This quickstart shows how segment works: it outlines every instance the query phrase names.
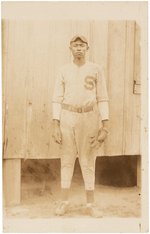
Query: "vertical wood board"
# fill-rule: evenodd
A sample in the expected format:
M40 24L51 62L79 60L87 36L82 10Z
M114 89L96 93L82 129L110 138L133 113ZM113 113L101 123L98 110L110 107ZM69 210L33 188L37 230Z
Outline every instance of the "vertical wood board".
M5 94L5 104L4 102L5 108L5 130L4 128L5 136L5 157L11 157L14 155L17 157L23 157L25 153L25 141L24 143L25 137L25 109L26 95L25 90L26 70L23 70L23 66L21 66L20 62L22 59L23 54L26 43L26 39L24 34L24 30L20 22L9 21L5 24L8 30L7 44L6 47L7 52L3 54L4 61L7 63L4 69L4 73L3 77L5 88L4 86ZM18 39L19 36L19 41Z
M7 160L3 160L3 183L4 201L4 205L7 206L12 205L16 205L20 203L21 197L21 159L5 159Z
M126 22L124 21L111 21L113 22L109 22L108 31L108 90L109 94L110 124L110 133L107 140L106 154L109 155L122 155L123 151L122 152L123 142L123 123L124 93L124 81L125 63L126 29Z
M124 156L126 153L132 152L132 149L134 142L132 142L132 135L134 134L133 123L133 114L134 116L133 109L133 82L134 76L133 78L134 70L134 39L135 23L129 22L127 22L126 27L126 57L125 65L124 88L124 101L123 99L124 104L124 108L123 113L124 113L123 124L123 152Z

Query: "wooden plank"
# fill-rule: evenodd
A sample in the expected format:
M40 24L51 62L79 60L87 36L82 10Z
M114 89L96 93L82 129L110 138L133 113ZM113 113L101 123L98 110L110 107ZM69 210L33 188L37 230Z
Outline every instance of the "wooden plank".
M134 72L135 60L136 60L134 56L135 52L134 53L135 47L135 22L133 21L127 21L126 40L126 52L125 73L125 80L124 101L124 114L123 135L123 154L126 155L135 155L139 154L140 150L140 127L139 129L140 121L139 114L140 102L139 97L133 94L133 86Z
M133 124L132 128L134 129L134 134L132 134L132 143L133 141L132 151L132 153L130 149L131 155L141 155L141 96L139 95L134 95L133 100Z
M124 110L123 129L123 155L129 155L133 153L133 150L132 150L134 143L132 140L132 135L136 133L134 133L133 124L133 114L134 116L133 109L133 81L134 61L134 39L135 33L134 35L135 29L135 22L129 21L127 21L126 26L126 52L125 69L124 74L125 72L124 83Z
M59 154L58 146L53 143L51 136L52 132L51 133L52 124L51 126L52 115L51 104L53 91L56 74L60 66L69 61L69 57L70 53L69 48L69 42L70 38L67 33L70 32L70 24L68 21L62 22L57 21L51 22L47 21L45 22L41 21L37 22L32 22L33 26L32 39L30 47L32 48L32 54L30 57L30 65L35 69L30 72L28 83L28 102L29 104L27 108L28 123L27 140L28 138L27 149L28 147L27 156L29 158L50 158L54 153L57 158Z
M93 62L95 62L106 66L107 64L108 54L107 56L108 44L108 21L92 21L91 24L92 29L92 33L91 38L92 36L92 41L93 47L92 45Z
M140 94L141 92L141 82L140 73L141 75L140 71L141 67L140 64L140 56L141 52L140 45L140 27L136 22L135 25L135 46L134 61L134 85L133 90L134 94Z
M92 31L92 39L93 37L92 43L93 47L89 49L91 50L92 48L93 61L94 62L101 65L104 69L106 81L107 81L108 75L108 71L107 67L108 63L108 21L94 21L92 25L93 30Z
M20 203L21 197L21 159L4 159L3 162L3 183L4 201L4 205L7 206L12 205L16 205Z
M24 68L24 64L19 61L23 61L26 63L23 56L26 45L26 38L24 34L24 28L22 28L20 23L15 21L9 21L9 28L7 24L8 30L8 37L6 42L8 49L7 56L7 60L5 60L7 72L6 76L4 76L6 88L4 87L5 91L6 89L5 96L5 113L7 114L6 118L5 129L5 139L7 147L5 147L5 152L4 157L9 158L24 157L25 151L25 141L24 143L25 135L25 100L26 102L25 95L25 83L26 71Z
M126 29L126 22L124 21L110 21L108 27L108 90L109 96L110 122L110 133L107 139L106 144L106 155L114 156L117 155L122 155L123 153L122 146L123 148L123 124L124 94L124 77L125 63Z
M8 48L8 26L9 28L8 20L2 20L2 123L3 145L3 157L5 156L5 152L7 148L7 133L6 135L7 127L7 121L6 123L7 117L7 104L6 100L7 92L7 72Z
M133 125L134 133L132 136L132 142L134 142L133 147L133 153L138 155L141 154L141 97L140 93L141 83L141 61L140 42L140 34L141 34L139 25L136 22L135 27L135 44L134 63L134 79L136 82L136 84L139 88L135 90L135 85L133 92L134 92L133 99Z
M26 158L37 158L41 157L45 158L48 156L50 136L50 110L49 106L51 105L50 100L48 94L52 90L49 90L51 79L51 75L49 69L48 63L51 63L52 59L49 61L49 52L53 56L51 49L52 37L50 33L50 26L48 21L31 21L30 25L32 28L32 32L30 35L30 41L28 45L29 56L29 60L28 64L29 70L27 84L28 88L27 93L26 112L27 118L27 127L26 131L27 147ZM29 35L30 31L25 32Z

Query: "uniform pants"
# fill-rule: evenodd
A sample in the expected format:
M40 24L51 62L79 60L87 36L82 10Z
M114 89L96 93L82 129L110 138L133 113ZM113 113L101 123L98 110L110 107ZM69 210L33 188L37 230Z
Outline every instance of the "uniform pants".
M97 112L93 110L89 112L83 113L72 112L67 110L62 110L60 123L62 134L62 145L61 168L61 188L70 188L72 178L73 174L75 161L78 154L81 169L83 177L86 190L94 190L95 180L95 163L97 154L97 150L91 147L91 142L90 144L91 137L98 136L99 124L99 116Z

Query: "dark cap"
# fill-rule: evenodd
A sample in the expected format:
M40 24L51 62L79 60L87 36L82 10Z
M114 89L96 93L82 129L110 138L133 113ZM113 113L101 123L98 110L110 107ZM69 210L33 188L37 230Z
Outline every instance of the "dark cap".
M88 44L88 42L86 38L84 36L80 35L77 35L75 36L71 39L70 44L73 42L74 42L78 39L79 39L83 42L87 44Z

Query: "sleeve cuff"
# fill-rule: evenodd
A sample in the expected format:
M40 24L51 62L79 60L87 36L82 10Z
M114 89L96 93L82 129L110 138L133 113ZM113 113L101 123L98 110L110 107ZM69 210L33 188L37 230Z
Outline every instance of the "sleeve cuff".
M108 101L104 101L102 102L98 102L98 109L102 120L108 120L109 118L109 114Z
M59 103L52 103L52 118L55 119L60 120L61 110L61 104Z

